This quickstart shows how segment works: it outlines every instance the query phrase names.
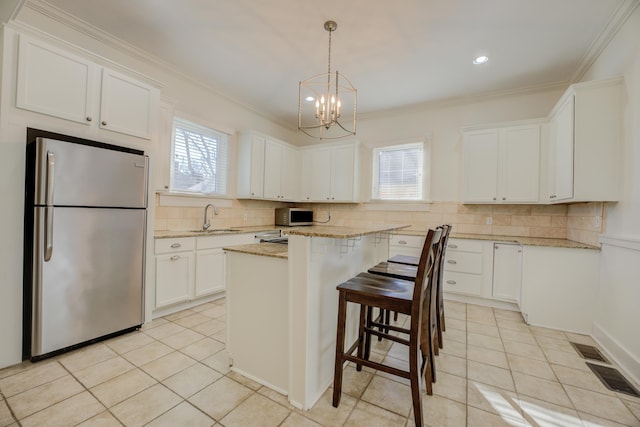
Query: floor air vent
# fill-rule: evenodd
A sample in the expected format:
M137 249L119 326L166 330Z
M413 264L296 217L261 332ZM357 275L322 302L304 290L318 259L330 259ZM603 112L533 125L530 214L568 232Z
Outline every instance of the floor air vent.
M640 393L633 386L618 370L610 367L594 364L587 362L586 363L589 367L607 388L613 391L636 397L640 397Z
M582 358L606 363L610 363L608 361L596 347L589 345L575 343L571 342L571 344L574 348L579 354Z

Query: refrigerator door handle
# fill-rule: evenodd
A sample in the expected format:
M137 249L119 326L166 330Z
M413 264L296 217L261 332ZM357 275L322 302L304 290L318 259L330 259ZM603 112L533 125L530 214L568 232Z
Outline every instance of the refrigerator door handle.
M47 262L51 260L53 249L53 220L54 208L48 206L44 208L45 215L44 252L44 261Z
M55 156L53 152L47 150L47 170L46 193L46 198L45 203L48 207L53 205L54 188L55 164Z

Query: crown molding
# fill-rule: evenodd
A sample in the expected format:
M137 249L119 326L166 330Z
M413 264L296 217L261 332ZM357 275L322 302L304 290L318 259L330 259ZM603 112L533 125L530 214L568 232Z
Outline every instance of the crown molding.
M484 92L472 95L452 98L443 99L420 103L413 104L401 107L358 114L358 120L365 120L409 113L416 113L426 110L463 105L482 102L489 100L503 99L551 91L564 91L570 86L570 82L565 81L546 84L530 86L516 89Z
M592 44L582 59L580 64L571 78L570 83L579 82L609 44L613 39L624 24L631 15L640 4L640 0L624 0L613 13L604 29L596 40Z

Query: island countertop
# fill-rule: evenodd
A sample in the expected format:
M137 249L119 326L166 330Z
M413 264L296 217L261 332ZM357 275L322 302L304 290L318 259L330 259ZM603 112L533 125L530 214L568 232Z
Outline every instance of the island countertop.
M288 259L288 246L286 245L275 243L255 243L253 244L239 245L227 247L223 247L223 250L231 252L235 252L253 255L264 256L284 259Z
M384 224L386 225L356 227L334 226L321 225L313 226L306 226L296 227L285 230L286 234L313 237L318 237L344 239L353 238L378 233L396 232L398 230L409 227L411 225L397 224Z

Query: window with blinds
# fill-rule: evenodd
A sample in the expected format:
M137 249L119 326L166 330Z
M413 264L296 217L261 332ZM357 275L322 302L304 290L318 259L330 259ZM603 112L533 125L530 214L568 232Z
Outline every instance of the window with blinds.
M171 175L171 191L175 192L214 195L227 195L227 171L228 135L224 133L178 118L174 118Z
M372 199L379 200L414 201L423 200L424 150L424 143L420 142L377 148L373 150L373 172Z

